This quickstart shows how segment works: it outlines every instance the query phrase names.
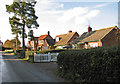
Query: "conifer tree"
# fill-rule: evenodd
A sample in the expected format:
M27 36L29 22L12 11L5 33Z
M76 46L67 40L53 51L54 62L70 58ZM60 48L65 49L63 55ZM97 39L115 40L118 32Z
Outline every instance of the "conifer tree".
M11 32L16 31L16 33L20 32L21 30L22 38L22 45L23 43L22 47L23 45L24 58L25 56L25 38L27 35L25 31L25 27L30 28L35 28L39 27L39 24L37 22L37 18L38 18L35 14L35 9L34 9L36 2L37 1L30 0L32 1L28 0L18 0L14 1L11 5L6 5L6 11L9 13L13 13L13 17L11 18L9 18L10 24L12 28L13 31Z

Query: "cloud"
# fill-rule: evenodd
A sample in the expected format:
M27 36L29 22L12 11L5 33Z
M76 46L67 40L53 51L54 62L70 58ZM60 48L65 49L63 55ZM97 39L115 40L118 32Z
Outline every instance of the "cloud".
M89 11L87 10L89 9L80 7L76 7L65 11L64 12L62 17L58 18L58 21L62 22L66 22L76 17L77 16L81 16Z
M62 22L63 23L71 22L75 24L86 24L86 21L87 23L89 18L89 20L95 17L99 14L100 11L98 10L89 10L88 8L84 7L75 7L75 8L67 10L68 11L64 11L63 15L59 18L58 17L58 21Z
M38 0L36 5L36 9L40 8L39 9L39 11L53 10L60 8L63 8L64 6L64 4L62 4L55 2L52 0Z
M99 8L109 5L109 3L105 3L103 4L99 4L93 7L95 8Z
M93 10L91 11L87 14L86 15L87 18L90 19L91 19L95 17L99 14L100 11L98 10Z

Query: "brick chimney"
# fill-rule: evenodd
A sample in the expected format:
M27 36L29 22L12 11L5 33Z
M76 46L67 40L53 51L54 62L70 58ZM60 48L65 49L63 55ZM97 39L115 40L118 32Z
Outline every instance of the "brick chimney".
M88 30L89 33L90 31L91 33L92 29L89 25Z
M69 32L70 33L72 33L71 29Z
M48 35L50 35L50 31L48 31Z

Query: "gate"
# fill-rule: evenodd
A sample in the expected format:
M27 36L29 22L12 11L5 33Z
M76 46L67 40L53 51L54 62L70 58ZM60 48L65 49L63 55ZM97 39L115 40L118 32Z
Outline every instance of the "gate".
M57 56L60 54L58 53L54 53L42 54L38 54L34 53L34 62L46 62L57 61Z

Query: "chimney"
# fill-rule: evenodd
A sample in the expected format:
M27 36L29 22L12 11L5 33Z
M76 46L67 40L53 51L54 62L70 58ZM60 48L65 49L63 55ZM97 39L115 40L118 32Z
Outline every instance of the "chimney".
M89 25L88 30L89 33L90 31L91 33L92 29Z
M72 33L71 29L69 32L70 33Z
M48 31L48 35L50 35L50 31Z

